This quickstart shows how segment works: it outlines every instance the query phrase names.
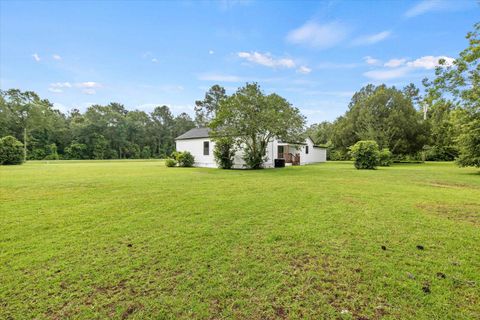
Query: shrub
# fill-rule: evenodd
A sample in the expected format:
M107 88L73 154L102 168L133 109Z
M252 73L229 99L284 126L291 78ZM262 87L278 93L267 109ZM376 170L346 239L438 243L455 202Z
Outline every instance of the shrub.
M186 151L184 152L177 152L175 153L177 162L180 167L192 167L194 164L194 157L190 152Z
M225 169L229 169L233 168L235 151L234 144L233 140L229 138L220 138L215 141L215 146L213 152L215 160L220 168Z
M46 160L59 160L58 149L55 143L48 145L46 149L47 149L48 154L43 158Z
M176 160L171 158L167 158L165 161L165 165L168 167L173 167L177 165L177 161Z
M24 157L23 148L23 144L14 137L12 136L6 136L0 140L0 164L5 165L14 165L23 163Z
M378 144L374 141L368 140L370 141L359 141L354 145L349 148L350 154L354 160L354 164L355 168L360 169L375 169L379 161L379 149Z
M385 166L383 167L389 166L392 164L393 160L392 158L392 154L388 148L383 148L379 153L379 160L378 165L381 166Z
M141 157L140 147L136 144L134 143L130 143L123 148L123 156L128 159L137 159Z

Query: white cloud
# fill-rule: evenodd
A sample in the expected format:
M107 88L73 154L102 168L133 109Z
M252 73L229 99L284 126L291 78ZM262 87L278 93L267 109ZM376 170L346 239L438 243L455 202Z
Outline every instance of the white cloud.
M269 67L274 68L280 67L291 68L295 67L295 63L292 59L288 58L284 58L276 59L272 57L268 52L263 54L258 52L240 52L236 55L241 58L253 63L258 64Z
M58 82L54 83L51 83L50 85L51 87L60 88L70 88L73 86L68 82Z
M400 68L392 69L378 70L374 70L365 72L364 75L365 76L371 79L376 80L388 80L406 76L411 69L408 67L402 67Z
M237 76L231 75L220 74L212 73L205 73L207 74L202 74L198 76L198 79L202 81L209 81L228 82L242 82L243 80L242 78Z
M446 66L450 66L454 63L454 58L449 57L445 56L425 56L409 62L407 62L407 66L415 68L433 69L441 64L438 63L440 59L444 59L446 62Z
M62 60L62 57L60 55L56 54L52 55L52 58L55 60Z
M305 66L300 66L297 70L298 73L305 74L309 74L312 70L312 69Z
M464 1L458 0L454 1L450 0L424 0L419 2L404 13L404 17L410 18L418 16L429 12L438 11L455 11L467 9L475 6L475 1Z
M372 70L364 73L364 76L374 80L387 80L404 77L412 72L417 69L431 70L440 65L439 64L438 60L443 59L446 61L446 65L449 66L453 64L454 60L453 58L445 56L424 56L417 59L410 61L405 60L407 59L392 59L385 63L384 66L387 69L382 69Z
M391 35L391 31L383 31L378 33L370 35L362 36L355 39L352 43L354 45L369 45L377 43L386 39Z
M295 44L302 44L321 49L329 48L334 46L341 42L347 36L347 29L344 25L337 22L332 22L324 24L320 24L310 21L300 27L289 32L286 38L288 42Z
M73 86L68 82L58 82L54 83L50 83L48 90L51 92L56 93L62 93L64 88L70 88Z
M209 50L208 54L209 53L211 55L215 54L214 53L214 51L213 50Z
M41 60L41 59L37 53L34 53L32 56L35 61L38 62Z
M391 59L385 63L384 64L385 67L394 68L404 65L406 63L406 59L402 58L400 59Z
M154 63L158 63L158 59L157 58L153 58L150 60Z
M377 65L381 63L381 61L370 56L366 56L363 58L366 63L370 65Z
M80 82L75 85L81 88L96 88L101 87L101 85L100 83L91 81L86 81L88 82Z

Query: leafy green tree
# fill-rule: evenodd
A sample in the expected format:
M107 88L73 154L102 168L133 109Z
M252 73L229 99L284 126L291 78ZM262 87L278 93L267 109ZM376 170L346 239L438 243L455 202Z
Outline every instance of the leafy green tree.
M151 150L149 146L145 146L145 148L144 146L141 152L141 158L143 159L147 159L151 158Z
M128 143L123 149L123 153L126 159L138 159L141 157L141 153L140 148L137 144L133 143Z
M307 130L307 134L311 137L316 144L326 145L330 142L331 142L333 131L333 125L332 123L327 121L323 121L323 122L316 124L311 125Z
M27 91L23 92L17 89L12 89L5 91L0 91L0 117L0 121L6 124L6 128L3 128L4 133L10 134L23 141L24 153L24 160L27 160L28 146L30 141L39 140L39 137L32 137L32 132L36 132L40 134L46 135L44 143L39 146L38 143L35 147L45 148L48 143L48 134L52 131L50 126L52 118L55 114L49 101L41 98L35 93L31 91Z
M208 126L210 122L214 119L219 108L221 102L227 97L226 92L224 88L218 85L214 85L206 92L204 100L199 100L195 101L195 122L198 127L204 127Z
M393 87L368 85L353 95L347 113L335 121L332 130L332 144L345 155L349 146L360 140L375 140L381 148L389 148L393 154L398 155L408 154L413 155L419 152L427 140L428 132L426 125L421 120L421 116L415 109L412 101L413 87L408 88L405 93Z
M174 118L173 125L173 138L174 138L182 134L195 127L195 123L189 115L183 112Z
M471 166L480 167L480 23L475 23L473 31L469 32L466 37L469 43L468 47L460 53L450 66L444 59L440 60L440 66L436 68L436 77L429 89L431 94L439 96L443 95L447 95L460 110L456 114L456 126L458 130L458 135L455 140L458 146L459 156L456 162L461 166Z
M24 156L23 152L24 152L22 143L12 136L7 136L0 139L0 165L13 165L20 164L24 162Z
M46 154L45 160L58 160L59 158L58 152L58 148L55 143L51 143L53 144L48 145L47 156Z
M256 83L247 84L243 87L239 88L236 93L221 102L214 118L210 124L213 136L224 137L232 137L235 141L236 145L241 145L245 148L244 157L247 167L254 169L261 168L266 158L266 150L268 142L276 137L285 141L301 141L304 133L305 118L301 115L299 110L291 105L288 101L276 94L265 95Z
M67 159L87 159L89 158L88 154L87 145L81 143L75 142L71 143L65 150L65 155Z
M154 146L153 150L156 155L160 157L164 157L167 155L172 153L174 149L174 138L172 130L174 126L174 119L173 115L167 106L161 106L155 108L151 115L152 121L152 125L150 129L150 134L154 140Z
M99 160L107 158L108 142L106 138L102 135L96 135L93 141L93 147L92 152L93 158Z

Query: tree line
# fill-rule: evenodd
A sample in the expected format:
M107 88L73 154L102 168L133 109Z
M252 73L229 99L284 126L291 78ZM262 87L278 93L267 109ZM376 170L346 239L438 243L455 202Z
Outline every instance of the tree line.
M65 114L55 109L48 100L40 98L36 93L29 91L23 92L15 88L0 92L0 137L9 135L13 136L23 143L26 159L116 159L163 158L171 154L175 148L174 138L195 126L194 122L188 114L184 113L174 116L167 106L158 106L150 113L138 110L128 111L123 104L111 103L107 105L92 105L82 114L77 108Z

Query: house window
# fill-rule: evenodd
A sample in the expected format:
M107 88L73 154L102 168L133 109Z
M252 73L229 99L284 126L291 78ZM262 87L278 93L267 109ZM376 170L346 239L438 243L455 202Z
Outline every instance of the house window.
M305 151L306 154L310 153L309 152L309 147L307 144Z
M203 155L204 155L208 156L209 154L209 141L204 141L203 144Z

